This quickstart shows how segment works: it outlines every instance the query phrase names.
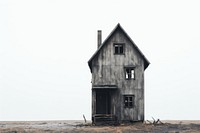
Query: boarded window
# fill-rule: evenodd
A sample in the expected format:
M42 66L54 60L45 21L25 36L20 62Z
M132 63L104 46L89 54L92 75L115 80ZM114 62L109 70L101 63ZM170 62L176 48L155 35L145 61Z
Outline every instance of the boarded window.
M134 106L134 100L135 96L133 95L124 95L124 107L127 108L133 108Z
M135 71L133 67L128 67L130 68L125 68L125 79L135 79Z
M114 53L117 54L124 54L124 44L120 43L116 43L118 44L114 44Z

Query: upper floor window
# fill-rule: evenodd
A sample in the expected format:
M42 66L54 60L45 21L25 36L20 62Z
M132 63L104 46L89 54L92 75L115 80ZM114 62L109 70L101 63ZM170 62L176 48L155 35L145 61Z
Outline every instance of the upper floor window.
M124 54L124 44L122 43L115 43L114 46L114 53L117 54Z
M125 68L125 79L135 79L135 72L134 67L127 67L129 68Z

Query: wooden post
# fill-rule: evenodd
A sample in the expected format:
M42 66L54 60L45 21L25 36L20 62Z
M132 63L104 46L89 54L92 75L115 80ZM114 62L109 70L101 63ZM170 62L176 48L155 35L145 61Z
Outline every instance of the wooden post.
M85 117L83 113L83 116L85 123L87 122Z

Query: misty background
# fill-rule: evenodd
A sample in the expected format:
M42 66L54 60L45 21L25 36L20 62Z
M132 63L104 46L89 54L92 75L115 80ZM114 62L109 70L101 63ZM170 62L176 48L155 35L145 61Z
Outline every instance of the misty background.
M97 49L97 30L102 30L102 41L106 38L119 22L124 29L151 63L145 72L145 119L152 119L151 117L168 120L170 119L185 120L200 120L200 108L199 104L200 96L200 58L200 2L197 0L170 0L166 1L154 0L142 0L138 1L134 0L103 0L99 1L95 0L75 0L71 1L59 0L1 0L0 3L0 121L11 120L82 120L83 113L87 119L91 119L91 74L87 62Z

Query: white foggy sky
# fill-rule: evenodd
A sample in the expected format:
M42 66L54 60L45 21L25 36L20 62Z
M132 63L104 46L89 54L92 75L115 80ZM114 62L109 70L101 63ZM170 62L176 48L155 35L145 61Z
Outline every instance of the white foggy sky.
M145 118L150 120L152 116L161 119L200 119L200 108L199 104L200 94L200 80L199 76L200 72L200 51L200 2L197 0L170 0L166 1L154 0L125 0L121 1L117 0L103 0L99 1L91 0L75 0L71 1L59 0L1 0L0 3L0 120L62 120L83 119L81 114L85 114L87 119L91 119L91 76L87 62L97 48L97 30L102 30L104 40L119 22L125 30L151 63L145 72Z

